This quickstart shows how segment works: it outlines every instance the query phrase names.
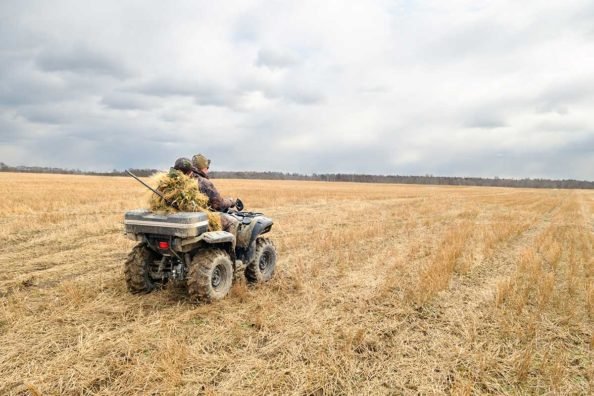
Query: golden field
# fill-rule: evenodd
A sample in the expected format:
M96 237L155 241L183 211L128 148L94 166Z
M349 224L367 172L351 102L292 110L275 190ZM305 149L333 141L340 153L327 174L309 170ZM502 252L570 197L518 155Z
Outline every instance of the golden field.
M288 394L292 395L361 394L594 394L594 191L541 190L283 181L215 180L215 184L225 195L242 197L247 209L261 211L276 220L271 235L280 253L276 276L271 282L253 287L238 282L225 300L209 305L190 305L183 291L172 287L146 295L130 295L124 282L123 264L134 243L123 236L123 212L147 205L146 189L130 178L0 173L0 395L246 394Z

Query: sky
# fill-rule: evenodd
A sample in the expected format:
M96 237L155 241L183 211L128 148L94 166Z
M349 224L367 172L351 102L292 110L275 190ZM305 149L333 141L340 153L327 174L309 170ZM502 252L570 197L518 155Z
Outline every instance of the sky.
M305 173L345 173L571 179L594 180L594 4L591 0L511 1L464 0L264 1L54 1L2 0L0 4L0 161L10 165L47 166L99 171L132 168L168 169L176 158L201 153L212 159L211 170L279 171Z

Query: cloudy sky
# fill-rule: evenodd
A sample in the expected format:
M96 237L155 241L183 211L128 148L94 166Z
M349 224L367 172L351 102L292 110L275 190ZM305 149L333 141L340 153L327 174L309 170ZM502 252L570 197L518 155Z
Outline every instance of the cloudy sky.
M214 170L266 170L311 173L332 172L460 176L572 178L594 180L594 4L591 0L535 1L442 0L282 1L51 1L1 0L0 5L0 160L10 165L32 165L101 170L122 169L130 167L167 168L179 157L201 152L212 158Z

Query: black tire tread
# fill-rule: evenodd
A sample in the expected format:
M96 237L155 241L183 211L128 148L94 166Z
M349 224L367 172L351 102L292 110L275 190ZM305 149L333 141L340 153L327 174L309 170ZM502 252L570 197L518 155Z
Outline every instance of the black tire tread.
M211 281L210 274L212 271L221 260L225 260L229 261L231 281L233 276L233 268L230 257L224 250L215 248L210 248L199 251L192 260L188 273L187 282L188 292L191 300L197 302L204 303L208 303L221 298L214 295L211 286Z
M275 263L276 267L276 260L277 254L276 247L271 239L262 237L261 237L256 240L256 248L253 260L248 264L245 271L246 279L251 283L265 282L272 278L274 275L276 268L272 271L269 279L264 279L258 267L260 258L264 250L268 248L272 249L274 253Z
M148 293L154 290L156 286L150 279L146 269L145 264L148 260L154 259L154 253L149 250L144 244L139 244L130 252L124 266L125 278L128 290L133 293Z

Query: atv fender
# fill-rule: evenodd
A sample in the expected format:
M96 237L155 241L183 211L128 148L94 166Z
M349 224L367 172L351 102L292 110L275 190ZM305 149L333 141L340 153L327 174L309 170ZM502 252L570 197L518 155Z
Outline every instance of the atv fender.
M222 249L226 251L229 255L233 263L235 263L236 256L234 246L235 248L235 236L231 233L224 231L212 231L210 232L206 232L200 235L200 243L204 245L208 245Z
M252 245L255 241L259 235L269 232L274 222L270 219L265 217L260 217L257 221L252 230L252 232L250 241L250 245Z
M200 235L201 239L205 242L209 244L214 244L230 242L233 243L235 239L234 235L228 232L224 231L211 231L209 232L205 232Z
M256 241L259 236L268 232L269 232L274 222L270 219L262 216L257 220L252 229L249 245L243 250L243 254L242 256L244 261L249 262L253 259L255 253L256 247Z
M193 238L179 239L178 237L174 242L174 250L183 253L188 253L193 251L198 248L211 246L226 250L234 261L235 257L235 253L234 249L235 243L235 236L229 232L223 231L212 231L208 232L205 232L198 236Z

